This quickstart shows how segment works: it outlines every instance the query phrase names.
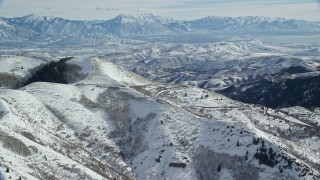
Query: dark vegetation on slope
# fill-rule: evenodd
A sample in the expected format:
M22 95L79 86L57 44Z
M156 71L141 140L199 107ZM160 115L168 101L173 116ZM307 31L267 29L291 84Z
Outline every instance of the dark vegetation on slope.
M90 133L87 129L91 128L87 128L82 131L77 131L76 133L77 128L74 124L70 123L67 116L66 116L60 111L54 107L47 105L46 104L46 108L58 118L64 125L68 126L75 131L74 135L84 143L80 147L78 144L63 140L64 141L60 141L61 147L54 146L55 143L48 145L50 147L54 150L78 162L88 168L99 174L107 179L120 179L127 180L134 179L130 175L125 173L124 170L120 170L114 163L111 167L109 158L106 162L98 160L103 157L96 158L96 155L92 154L91 151L87 151L84 145L88 140L87 138L92 135L92 130ZM80 171L74 168L76 167L65 167L61 165L63 169L67 168L71 171L77 172L78 179L85 179L86 175L78 172ZM46 174L41 174L42 173L47 173L40 169L38 171L40 174L39 179L45 179L41 176L46 176ZM107 149L108 146L98 147L103 151L108 151L111 149ZM94 145L98 145L96 141L92 141L87 147ZM36 166L32 166L32 168L37 168ZM34 139L33 137L29 139ZM31 137L33 136L31 133ZM37 177L37 173L35 176ZM61 140L63 139L58 139ZM47 179L49 178L44 178ZM56 179L58 178L53 178Z
M131 109L130 108L130 101L134 100L138 102L145 100L143 98L137 97L129 93L122 90L118 87L109 87L102 93L97 98L98 102L94 102L82 95L79 102L84 106L89 109L95 111L99 109L104 110L108 115L115 129L109 132L108 136L116 142L120 148L120 154L123 159L129 159L136 156L148 148L147 144L145 142L143 134L144 131L147 131L147 123L152 119L156 117L156 113L150 113L143 117L137 117L137 119L132 119L130 116Z
M223 169L227 169L232 172L232 175L235 180L244 180L242 179L250 180L254 180L259 179L259 173L260 169L252 165L246 161L243 157L235 155L236 156L232 156L226 153L221 153L215 152L206 147L199 147L197 151L198 152L193 158L193 159L199 179L205 180L220 179L220 171Z
M15 88L19 86L18 84L20 83L21 79L20 77L14 74L6 73L0 73L0 87L13 88Z
M84 78L88 75L81 73L82 67L79 66L75 64L69 63L66 62L70 60L74 57L66 57L64 58L63 58L58 61L52 61L38 69L29 72L31 73L30 78L27 79L22 85L17 87L22 87L32 83L35 82L48 82L65 84L74 83Z
M303 73L312 72L312 71L304 67L300 66L292 66L290 67L283 70L282 69L282 73L288 73L292 74L297 73Z
M292 67L282 71L282 72L276 75L271 78L265 78L257 81L236 86L232 86L219 92L233 99L241 101L247 103L258 104L269 107L274 108L280 108L296 106L300 106L308 108L320 107L320 76L311 76L292 78L286 78L286 75L290 74L299 73L304 73L308 71L299 67Z
M10 136L4 132L0 131L0 141L3 147L9 150L18 155L25 157L27 157L31 155L31 152L27 146L20 140L14 137Z
M63 58L58 61L52 61L48 64L45 65L40 69L31 74L31 78L28 79L24 84L24 86L30 84L34 82L49 82L58 83L67 84L66 68L67 66L66 62L74 57L65 57L67 58Z

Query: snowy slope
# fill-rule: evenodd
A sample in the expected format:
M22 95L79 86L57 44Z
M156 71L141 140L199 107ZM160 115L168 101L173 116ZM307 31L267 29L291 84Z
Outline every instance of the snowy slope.
M128 71L123 68L113 64L114 63L107 62L100 59L95 59L95 61L98 65L98 70L106 76L107 76L121 84L129 86L138 85L143 85L152 84L150 83L152 82L147 79L137 75Z
M272 79L273 76L284 77L293 74L293 76L317 74L319 69L319 54L316 50L314 54L308 52L313 49L317 49L320 45L316 44L295 47L279 44L272 44L253 39L238 39L225 41L202 43L145 43L142 45L132 45L127 50L125 46L116 53L112 52L107 52L101 58L133 71L147 78L161 82L168 83L180 83L192 85L199 87L217 90L230 87L230 86L257 81L266 78ZM301 73L291 73L296 66L306 70L306 74Z
M2 172L9 168L9 173L4 172L7 177L35 179L108 179L112 178L127 179L241 179L250 177L252 179L306 179L319 178L319 138L316 126L285 113L262 107L245 104L231 100L219 94L193 87L154 83L98 57L78 57L69 62L83 67L83 71L89 73L86 78L73 84L62 84L39 82L30 84L18 90L4 89L0 91L0 103L4 113L0 120L0 155ZM303 137L298 136L304 133Z
M1 62L0 71L0 87L8 87L15 88L20 86L25 81L28 76L30 76L31 72L40 67L44 64L47 63L47 60L43 58L44 55L40 55L43 56L38 58L36 54L29 53L28 53L20 55L14 56L5 57L7 56L0 57L0 64Z

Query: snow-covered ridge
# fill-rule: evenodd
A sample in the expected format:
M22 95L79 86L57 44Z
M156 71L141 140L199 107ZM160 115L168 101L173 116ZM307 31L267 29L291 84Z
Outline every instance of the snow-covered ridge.
M245 17L239 17L235 18L231 17L218 17L212 16L190 21L182 21L176 20L166 17L158 16L151 14L125 15L121 15L109 20L94 20L90 21L76 20L71 20L55 17L39 16L32 14L27 16L12 18L0 18L0 29L2 32L4 38L18 37L23 39L38 36L55 36L70 35L74 36L97 35L102 36L107 34L121 36L142 35L171 35L185 33L200 33L217 32L215 31L226 33L243 33L247 34L252 32L267 33L282 33L286 32L297 33L301 33L320 32L320 23L308 21L300 20L278 18L256 17L249 16ZM11 26L17 29L21 29L19 32L7 27ZM26 31L26 33L17 33L22 31Z
M217 93L199 88L181 85L160 84L148 81L141 77L99 57L77 57L71 62L80 66L86 71L90 71L85 79L74 84L67 84L36 82L16 90L6 89L0 90L0 171L13 179L83 179L226 179L268 179L317 179L319 171L319 137L318 126L298 116L293 116L283 111L237 102ZM19 147L11 145L17 143ZM310 111L311 116L315 113Z
M154 23L164 24L176 21L172 19L167 17L159 16L154 15L150 13L143 13L145 14L131 15L122 14L111 20L118 19L122 21L124 23L141 23L139 24Z

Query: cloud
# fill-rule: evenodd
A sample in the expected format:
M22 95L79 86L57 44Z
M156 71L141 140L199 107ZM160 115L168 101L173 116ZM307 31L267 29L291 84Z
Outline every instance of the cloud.
M244 4L234 3L230 6L222 4L215 6L207 6L205 7L193 6L182 8L163 9L158 11L166 11L167 16L176 17L179 19L188 19L201 18L205 16L231 16L235 17L240 16L258 16L277 17L281 17L289 19L317 20L320 19L320 15L317 1L313 3L297 4L280 4L276 5L270 4L266 4L262 5L254 3ZM183 17L179 16L178 18L177 14L183 14Z
M138 11L143 12L148 10L144 8L139 8Z
M178 3L172 4L164 4L161 8L181 9L190 8L197 8L218 7L234 7L236 6L245 8L245 6L250 6L254 5L259 6L268 6L273 5L271 6L285 5L300 4L315 3L315 1L313 0L262 0L258 0L260 1L254 0L240 0L242 1L236 0L183 0Z
M121 9L111 8L107 8L99 7L94 8L98 11L108 11L106 12L111 11L117 11Z
M69 9L74 10L82 10L82 8L78 7L73 8L75 7Z
M116 11L120 9L112 8L104 8L104 11Z

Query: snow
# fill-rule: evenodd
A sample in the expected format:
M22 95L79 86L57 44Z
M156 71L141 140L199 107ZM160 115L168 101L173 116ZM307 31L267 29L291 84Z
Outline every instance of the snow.
M58 58L53 57L75 56L66 64L79 66L85 78L72 84L63 84L36 82L16 90L4 88L0 89L0 137L2 132L21 141L33 153L25 158L0 142L0 172L6 171L4 167L9 167L12 171L5 175L16 179L21 176L28 179L50 179L51 175L59 179L200 179L200 172L204 179L237 179L239 171L246 174L249 170L258 179L299 179L305 168L318 175L320 139L315 130L319 121L319 111L313 111L298 107L287 108L279 110L238 102L210 90L228 87L235 84L250 81L260 76L276 74L288 66L303 65L315 70L319 67L317 50L305 57L304 53L319 46L270 44L254 39L223 38L218 41L205 33L209 32L204 21L208 27L229 21L233 21L247 27L226 27L226 31L244 31L249 28L260 32L259 23L286 22L282 19L268 19L261 17L221 18L213 17L194 21L182 22L146 14L133 16L122 15L113 20L88 22L30 16L27 21L9 25L20 27L24 22L39 21L18 36L35 40L29 48L35 51L22 53L18 50L0 50L1 54L20 54L19 56L9 55L0 56L0 72L25 78L30 75L30 71ZM263 138L266 148L271 148L280 156L294 159L298 163L305 164L300 166L294 163L292 169L284 169L284 173L279 173L279 168L285 166L287 161L279 157L279 163L273 168L259 162L254 155L263 143L253 144L253 138ZM176 27L172 28L176 22L199 35L194 37ZM41 36L36 39L32 34L35 30L42 32L49 32L44 45ZM138 35L170 34L170 36L152 37L122 36L131 33ZM186 167L173 167L172 163L181 163ZM218 163L223 163L221 171L217 171ZM282 31L271 25L268 29ZM308 174L304 179L313 179L312 175ZM314 30L312 22L305 22ZM52 26L51 22L55 21L58 26ZM119 35L109 37L108 33ZM248 151L248 160L244 159ZM157 83L146 78L157 80Z
M1 62L0 71L2 73L13 74L19 76L24 77L29 75L29 71L45 63L46 61L44 60L32 58L20 56L15 56L11 57L0 57L0 64Z
M288 151L292 152L291 146L294 144L300 148L294 148L295 153L301 154L304 151L308 151L313 162L319 163L318 161L314 161L318 156L313 149L316 148L309 145L307 147L305 142L300 142L303 146L296 142L288 141L284 144L284 140L277 137L267 132L262 128L261 130L258 123L267 124L269 114L276 118L281 117L275 115L276 113L268 110L268 116L261 111L261 113L256 113L260 111L252 106L242 105L217 94L206 92L209 94L209 98L202 98L206 91L197 91L196 88L191 88L181 87L181 90L177 89L171 89L163 90L157 94L157 97L175 105L187 109L191 112L203 117L208 117L215 120L224 119L221 122L227 123L232 122L233 125L239 129L239 127L245 128L242 131L251 131L259 137L262 137L272 143L284 148L288 148ZM230 137L230 143L234 146L238 140L242 144L249 144L252 140L252 136L240 135L235 139L231 137L228 129L220 131L226 125L217 126L217 123L214 127L215 131L204 132L205 136L199 136L205 138L199 143L209 146L219 152L225 152L233 148L230 146L223 145L227 137ZM294 123L300 124L308 127L309 125L295 119L283 116L289 124ZM284 129L292 128L292 124L289 127L287 123L282 122L274 126ZM228 153L239 155L245 151L243 150L236 152L234 148L233 151ZM226 115L214 109L226 109ZM252 118L258 120L258 122L252 122ZM243 125L235 123L237 122L245 123ZM204 108L204 114L200 113ZM209 128L206 124L204 129ZM168 94L164 92L168 90ZM177 97L179 99L171 99ZM218 143L220 146L216 147ZM234 104L231 107L230 104Z
M102 131L104 130L100 128L101 124L105 124L103 120L94 118L97 117L77 103L72 105L73 100L71 100L79 95L79 91L71 86L59 85L55 85L49 86L49 84L43 83L35 83L24 90L28 92L15 92L10 90L1 92L6 94L0 98L2 98L11 103L18 109L11 109L10 115L4 119L11 118L15 121L4 120L2 125L10 126L16 129L21 129L18 131L26 131L37 136L43 145L50 147L55 144L62 143L53 136L56 134L61 138L67 138L63 141L72 141L75 132L82 132L80 131L89 127L82 126L83 123L95 126L94 129ZM64 113L70 122L70 124L66 122L62 124L58 121L63 121L63 119L56 119L56 116L46 109L49 105ZM68 161L63 155L54 155L51 157L48 153L53 150L49 149L44 150L46 155L47 159L59 159L61 164L74 164L79 165L73 161L75 160ZM86 168L79 166L87 175L101 179L101 176ZM29 93L38 94L43 96L37 96L44 102L46 102L46 107ZM37 162L41 159L42 153L40 152L34 156L34 161ZM55 162L47 164L50 167L56 167ZM33 145L39 149L40 148L38 143ZM103 143L108 143L106 138ZM40 87L46 87L49 89L43 89ZM65 129L69 125L70 130ZM22 167L27 164L21 163ZM99 134L105 134L101 132L101 133L95 132ZM85 152L82 156L86 156ZM11 155L7 155L7 157L11 157ZM22 173L24 171L18 170ZM75 153L74 156L78 156ZM18 167L14 167L16 170ZM78 131L74 130L79 129ZM100 121L100 123L96 123ZM80 149L76 150L76 152ZM79 152L81 156L81 152Z
M80 67L81 67L81 69L80 73L83 74L88 74L92 73L95 67L94 66L94 65L90 59L90 57L83 56L85 57L79 56L81 57L75 57L68 61L67 62L68 64L72 64L77 65Z
M231 174L233 174L229 172L228 169L226 169L222 168L220 178L219 176L219 180L233 180L234 179Z
M85 163L97 163L92 157L104 162L104 167L113 167L118 172L122 172L129 176L138 179L160 179L164 178L181 179L197 179L198 175L194 157L199 153L199 147L207 148L216 153L220 153L231 158L244 157L245 153L249 152L249 159L248 164L262 169L259 173L262 178L276 178L278 169L258 164L253 156L258 146L251 145L253 137L261 137L265 139L267 147L272 147L275 152L294 157L297 153L308 152L308 158L315 159L319 155L311 150L318 147L306 145L312 141L318 143L319 139L313 137L307 140L296 142L282 139L273 135L268 129L261 128L270 124L285 130L290 128L309 125L270 109L263 109L231 100L219 94L210 91L189 86L161 84L156 84L103 59L88 57L77 57L69 63L79 64L89 74L87 78L75 84L33 83L18 90L2 90L0 94L1 102L8 111L1 121L1 130L22 141L27 147L34 146L39 150L27 158L21 157L8 150L1 151L0 157L7 157L5 164L12 160L12 177L22 176L31 179L35 178L32 172L36 172L36 168L46 169L50 166L49 174L57 170L56 176L62 178L80 178L80 176L68 171L58 172L61 164L68 167L76 167L81 172L93 178L104 179L96 170L88 167ZM221 179L233 178L234 169L222 168L221 172L216 177ZM186 163L186 168L169 167L170 163ZM121 151L132 152L134 156L127 154L127 158L123 159L117 154ZM104 108L118 108L121 113L115 116L110 110ZM119 144L119 139L129 136L134 143L126 140ZM293 178L299 175L293 171L286 170ZM99 84L102 77L106 77L103 86ZM48 160L44 163L36 164L43 161L44 156ZM35 137L27 136L26 131ZM124 137L120 136L121 132L125 132ZM79 162L79 158L83 159L84 163ZM156 158L160 158L160 162L156 162ZM289 151L283 151L279 146ZM119 112L115 109L114 113Z
M124 70L124 68L117 66L112 63L105 61L96 58L95 60L98 64L99 62L98 70L105 75L118 82L128 86L136 86L149 84L152 83L148 80L142 77L128 71Z
M11 26L6 22L2 19L0 17L0 26L3 27L8 28L12 28L12 26Z
M184 34L188 35L199 34L206 35L214 32L223 33L240 34L246 36L253 32L257 34L278 34L283 35L283 33L299 33L303 34L314 33L320 33L319 22L279 19L281 18L251 17L252 16L232 18L234 17L207 17L190 21L176 20L166 17L157 16L152 14L140 13L133 15L121 15L109 20L93 20L89 21L75 20L69 20L57 17L39 16L33 14L21 17L11 18L5 18L6 22L1 23L5 28L3 33L7 39L15 40L24 39L32 39L36 41L42 38L38 33L42 34L44 38L51 37L57 41L62 36L75 36L78 40L85 37L98 35L97 41L109 34L119 36L125 36L132 35L136 36L157 35L179 35ZM19 29L19 31L15 31L12 29Z
M7 109L6 108L4 105L3 101L1 99L0 101L0 113L7 113Z

